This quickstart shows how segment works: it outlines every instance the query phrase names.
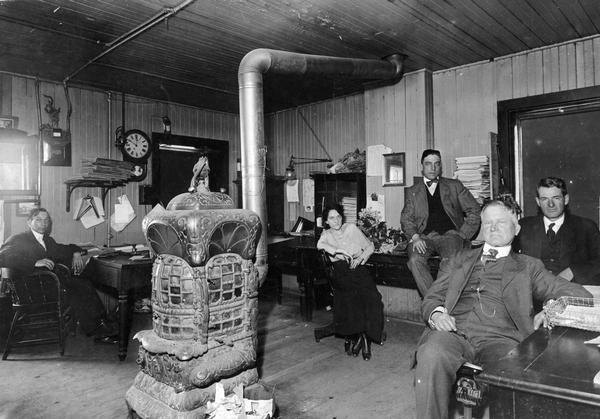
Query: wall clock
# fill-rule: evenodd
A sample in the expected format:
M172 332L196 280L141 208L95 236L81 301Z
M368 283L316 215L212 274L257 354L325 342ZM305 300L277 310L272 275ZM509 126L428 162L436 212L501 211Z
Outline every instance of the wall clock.
M136 163L146 162L152 152L151 141L149 137L141 130L133 129L126 132L123 137L123 142L121 146L121 151L123 155L123 159L129 161Z

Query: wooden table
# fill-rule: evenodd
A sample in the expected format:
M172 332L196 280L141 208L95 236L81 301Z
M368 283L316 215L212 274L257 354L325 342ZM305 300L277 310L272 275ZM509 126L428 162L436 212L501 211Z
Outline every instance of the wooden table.
M487 367L475 380L489 385L488 394L491 418L600 418L600 388L593 385L594 375L600 371L600 349L594 345L586 345L582 343L599 335L599 333L561 327L550 330L542 329L535 332L518 346L508 359L503 359Z
M149 284L151 280L151 274L153 261L149 259L135 261L129 260L130 256L121 254L106 258L92 257L86 269L86 274L90 269L90 278L94 284L109 287L116 290L118 295L119 331L119 335L118 356L121 361L125 359L127 352L130 325L129 318L129 295L131 290L142 287Z

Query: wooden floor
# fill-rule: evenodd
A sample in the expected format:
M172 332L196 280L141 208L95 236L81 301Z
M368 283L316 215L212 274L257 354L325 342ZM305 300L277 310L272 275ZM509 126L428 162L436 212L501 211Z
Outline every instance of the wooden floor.
M303 322L300 317L296 298L287 295L280 306L267 296L260 298L258 361L262 382L275 387L275 396L280 419L367 418L414 418L413 372L410 368L411 357L423 326L386 319L387 340L383 346L373 346L373 359L367 362L360 357L348 357L343 351L343 339L331 337L315 342L312 331L315 326L328 323L332 314L322 309L315 312L314 321L309 323ZM126 361L118 362L115 346L94 344L92 339L80 335L68 338L66 354L62 358L54 345L18 349L5 361L0 361L0 418L125 418L127 414L124 396L138 370L136 363L137 343L131 343ZM133 326L134 331L150 328L151 319L149 314L135 314Z

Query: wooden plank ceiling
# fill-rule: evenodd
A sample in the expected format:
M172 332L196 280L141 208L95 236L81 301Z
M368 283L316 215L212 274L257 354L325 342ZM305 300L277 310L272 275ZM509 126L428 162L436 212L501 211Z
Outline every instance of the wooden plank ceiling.
M596 0L196 0L175 14L94 62L88 62L108 48L110 42L148 20L167 7L177 7L183 0L9 0L0 2L0 71L33 76L61 82L71 75L70 83L135 94L159 100L168 100L203 108L238 113L237 69L242 57L255 48L268 48L301 53L358 58L378 59L394 53L407 54L405 66L407 72L424 68L439 70L573 39L597 34L600 27L600 1ZM265 80L265 111L270 112L362 90L365 82L330 78L294 78L266 75Z

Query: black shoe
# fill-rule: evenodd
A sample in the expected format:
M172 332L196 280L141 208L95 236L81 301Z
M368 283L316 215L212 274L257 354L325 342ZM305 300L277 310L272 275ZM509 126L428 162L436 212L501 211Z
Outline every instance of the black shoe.
M352 349L354 345L355 345L358 338L356 335L350 335L345 338L344 347L344 349L347 355L350 356L353 354Z
M363 340L361 335L354 343L352 347L352 355L356 357L357 357L363 345Z
M371 350L371 342L369 338L364 334L363 333L361 340L363 341L362 350L362 356L365 361L366 361L370 360L372 355Z

